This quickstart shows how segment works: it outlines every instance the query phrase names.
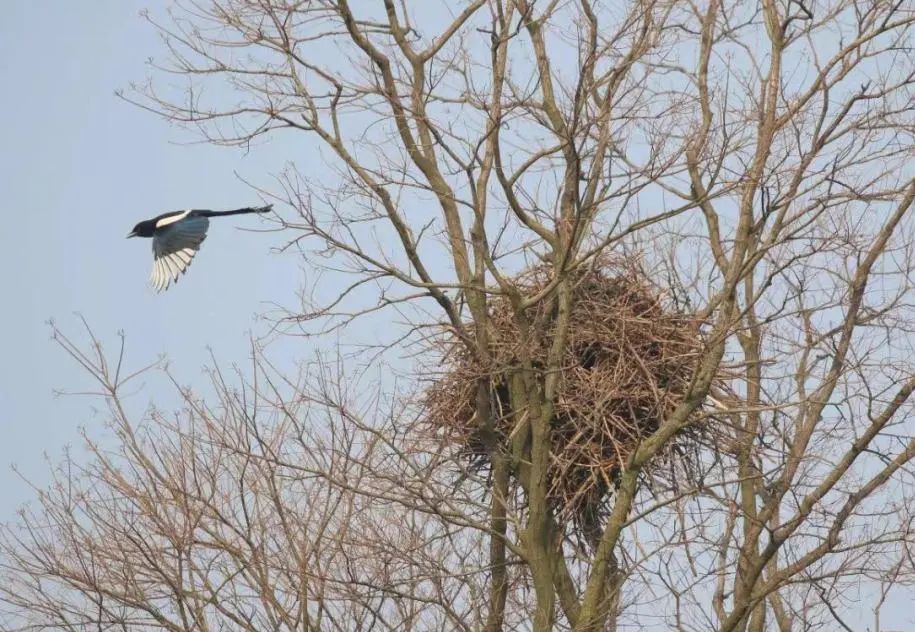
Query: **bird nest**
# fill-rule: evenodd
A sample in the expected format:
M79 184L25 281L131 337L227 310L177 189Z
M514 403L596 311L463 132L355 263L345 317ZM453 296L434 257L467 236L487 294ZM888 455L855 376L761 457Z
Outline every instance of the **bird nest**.
M701 344L700 323L693 317L670 306L642 272L626 266L603 264L573 274L572 305L562 366L559 375L551 427L551 457L548 499L559 513L572 518L579 527L591 525L609 508L612 494L628 459L643 439L655 432L664 419L683 401L693 374ZM474 466L481 469L490 465L484 434L475 414L477 387L481 378L488 380L491 405L495 415L495 435L499 449L509 454L527 413L512 397L512 376L518 374L523 348L530 354L533 367L544 367L555 334L555 312L549 301L541 301L527 311L528 319L548 323L540 340L522 340L509 299L497 294L490 301L490 362L484 365L451 330L443 338L444 363L425 395L425 422ZM696 458L696 441L702 433L701 410L644 472L649 479L678 477L675 472L693 471L685 461ZM513 280L524 296L534 296L548 284L550 270L546 265L533 267ZM541 386L546 373L538 369Z

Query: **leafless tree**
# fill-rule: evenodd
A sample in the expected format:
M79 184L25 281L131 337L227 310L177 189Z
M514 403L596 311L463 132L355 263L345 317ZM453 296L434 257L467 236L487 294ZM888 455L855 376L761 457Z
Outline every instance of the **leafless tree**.
M289 210L275 217L287 248L326 272L277 322L285 333L352 332L356 323L385 323L388 348L416 351L428 368L433 338L449 335L485 367L496 362L494 306L506 307L521 340L513 370L511 451L493 439L499 418L489 374L478 378L472 419L480 427L487 467L476 467L423 427L422 382L392 386L342 353L287 376L255 350L252 368L230 379L214 365L208 398L180 388L181 411L174 417L154 409L138 421L125 410L121 361L109 361L95 338L88 352L58 332L62 346L97 378L117 432L117 451L93 443L89 465L66 461L35 507L5 531L1 593L12 629L554 629L591 630L652 629L743 631L885 628L881 614L895 591L912 590L915 439L907 416L915 387L912 204L915 199L915 7L889 0L687 2L676 0L479 0L455 2L312 0L180 0L166 23L150 19L162 34L169 60L157 69L187 81L185 91L158 79L123 96L220 144L248 146L262 137L294 133L308 154L260 191ZM627 454L606 511L581 545L549 496L555 418L580 273L611 256L624 256L698 323L701 347L678 405ZM646 487L645 476L684 431L696 423L715 424L716 446L698 448L702 474L686 486ZM310 176L309 164L321 160L334 170L333 180ZM521 282L531 265L547 273L536 287Z

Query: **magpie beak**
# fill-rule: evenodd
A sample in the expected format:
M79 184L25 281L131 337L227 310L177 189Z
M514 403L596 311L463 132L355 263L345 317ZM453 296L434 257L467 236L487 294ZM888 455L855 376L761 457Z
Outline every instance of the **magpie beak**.
M137 237L137 233L135 231L131 231L126 237L126 238L130 238Z

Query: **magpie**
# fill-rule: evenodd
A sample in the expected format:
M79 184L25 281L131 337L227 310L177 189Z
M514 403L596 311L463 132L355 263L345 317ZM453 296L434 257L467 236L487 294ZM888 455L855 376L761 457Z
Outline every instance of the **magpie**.
M168 212L137 224L126 238L137 237L152 238L152 246L154 261L150 282L157 292L165 291L173 281L177 283L179 276L185 272L205 239L211 217L256 213L266 213L272 210L272 205L260 207L248 207L225 211L200 210L196 209Z

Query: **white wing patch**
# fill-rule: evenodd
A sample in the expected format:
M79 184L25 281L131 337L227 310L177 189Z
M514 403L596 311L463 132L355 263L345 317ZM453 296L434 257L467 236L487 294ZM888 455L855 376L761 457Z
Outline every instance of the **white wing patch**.
M187 217L187 211L173 219L169 217L160 221L160 228L165 221L165 228L161 228L153 237L154 263L150 280L157 293L166 290L172 282L177 282L179 276L185 273L205 238L209 223L207 217Z
M155 227L157 229L161 229L169 225L177 222L185 218L192 211L186 210L182 212L177 212L171 215L165 217L157 221Z

